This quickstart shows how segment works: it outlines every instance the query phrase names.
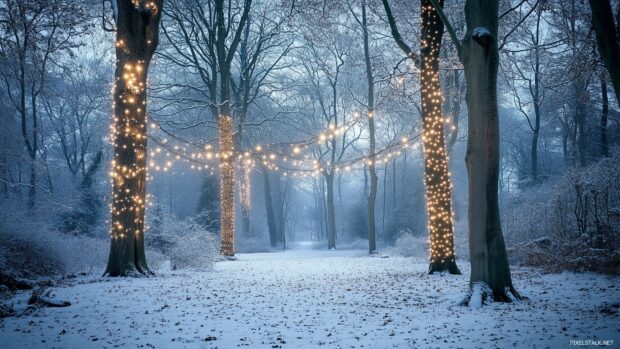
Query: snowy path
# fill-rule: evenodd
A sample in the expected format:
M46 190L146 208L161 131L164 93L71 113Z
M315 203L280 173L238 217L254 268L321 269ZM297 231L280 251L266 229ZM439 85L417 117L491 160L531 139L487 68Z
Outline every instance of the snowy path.
M452 305L464 295L468 280L467 262L459 262L465 276L426 276L426 262L397 257L381 258L365 257L363 251L292 251L281 253L240 255L238 261L217 263L213 272L173 272L147 279L78 279L75 285L55 288L55 297L72 301L71 307L39 310L33 315L5 319L0 325L0 348L136 348L233 348L237 347L260 348L460 348L569 348L569 339L613 339L620 346L620 320L617 309L607 305L620 302L620 279L591 274L542 275L529 269L513 269L516 288L533 300L512 305L492 304L481 309L473 309ZM26 293L15 300L25 300Z

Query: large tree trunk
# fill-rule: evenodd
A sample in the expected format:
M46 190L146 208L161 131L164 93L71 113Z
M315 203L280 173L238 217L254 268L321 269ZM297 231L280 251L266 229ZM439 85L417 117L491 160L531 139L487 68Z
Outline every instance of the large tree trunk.
M218 120L220 143L220 201L221 205L220 216L220 237L221 243L220 250L220 254L227 257L234 257L235 210L234 203L234 172L233 133L233 119L227 114L219 116Z
M365 62L368 90L367 94L368 108L369 147L369 153L368 172L370 176L370 192L368 193L367 210L368 239L369 243L369 253L372 254L376 253L376 234L375 209L378 180L376 172L375 163L376 141L374 119L374 81L370 57L370 52L368 38L367 17L365 0L362 5L362 18L363 40ZM364 171L365 177L365 194L367 193L366 178L366 171Z
M112 164L113 184L111 242L108 264L105 273L111 276L124 276L139 274L152 274L147 265L144 247L144 225L146 201L147 165L147 118L146 114L147 102L146 88L148 67L158 43L159 23L163 4L163 0L136 3L130 0L117 0L118 12L116 50L117 63L115 77L113 129L112 137L114 144L114 159Z
M326 182L326 194L327 224L328 250L337 248L335 243L336 239L335 209L334 200L334 173L332 172L324 175Z
M468 172L469 206L469 240L471 267L470 288L479 287L483 284L490 288L493 299L497 301L511 301L507 291L519 297L513 286L500 221L500 214L498 201L499 151L500 142L497 97L498 48L497 43L498 21L498 0L467 0L465 7L467 30L465 38L462 43L461 58L464 66L467 86L468 126L468 137L466 163Z
M230 38L231 29L230 16L226 17L229 10L225 7L225 0L215 0L214 5L216 22L215 29L215 52L217 59L217 66L219 73L219 113L217 117L220 141L220 202L221 206L220 215L220 238L221 242L220 253L226 257L234 257L235 220L234 193L234 149L233 118L231 112L231 93L230 89L231 73L230 68L249 14L252 0L245 0L243 10L234 35ZM216 92L211 90L213 98Z
M615 25L614 21L612 8L609 0L589 0L596 37L600 54L604 61L612 81L617 102L620 104L620 37L617 36L620 31L620 23ZM620 9L617 14L620 16Z
M430 260L429 273L447 271L452 274L461 274L455 262L451 201L451 186L444 135L444 119L441 108L442 102L439 78L439 53L444 29L444 25L430 0L421 0L421 7L422 18L421 25L421 48L420 52L421 66L421 94L422 114L424 133L423 137L425 168L425 179L431 252ZM443 6L443 0L439 0L439 6Z

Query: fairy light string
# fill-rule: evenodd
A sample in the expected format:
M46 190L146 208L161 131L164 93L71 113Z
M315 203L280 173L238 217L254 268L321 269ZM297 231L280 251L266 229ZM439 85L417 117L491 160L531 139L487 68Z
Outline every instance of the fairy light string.
M430 272L447 270L453 273L459 273L455 261L453 238L453 218L451 206L451 183L444 137L444 128L446 121L441 109L443 101L439 79L439 52L441 41L441 37L438 26L440 19L432 4L427 0L423 0L421 7L422 14L421 29L422 36L421 47L421 97L423 117L423 135L422 140L424 152L426 196L428 223L430 242Z
M218 119L220 139L220 151L219 155L220 165L220 194L221 202L220 223L221 229L220 233L221 243L221 248L220 253L224 256L234 256L235 209L234 190L234 154L233 127L233 120L231 116L227 115L220 115Z
M124 65L121 77L115 83L114 89L118 89L122 91L113 103L114 114L110 132L111 140L114 146L114 155L111 165L110 174L113 186L113 197L110 205L112 221L110 234L113 239L118 239L141 234L144 228L144 219L147 202L146 190L147 168L147 161L146 156L147 150L146 133L147 117L145 112L146 104L145 84L146 80L143 61L138 60ZM124 40L117 40L117 47L124 49Z

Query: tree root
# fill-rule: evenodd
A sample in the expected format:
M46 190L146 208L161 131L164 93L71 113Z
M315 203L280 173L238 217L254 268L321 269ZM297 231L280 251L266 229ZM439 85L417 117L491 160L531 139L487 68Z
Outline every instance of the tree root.
M512 286L505 287L503 291L499 290L492 290L486 283L480 282L475 282L471 287L469 291L461 301L456 304L463 306L468 306L472 308L480 308L484 305L490 302L497 302L510 303L521 300L527 300L528 298L519 294Z

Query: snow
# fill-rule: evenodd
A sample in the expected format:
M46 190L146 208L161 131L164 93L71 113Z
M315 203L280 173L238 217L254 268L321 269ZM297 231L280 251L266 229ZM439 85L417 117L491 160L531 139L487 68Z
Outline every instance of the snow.
M114 347L177 348L228 348L237 347L260 348L402 348L451 347L472 348L510 347L523 348L568 347L571 340L619 340L620 323L616 304L620 303L620 279L594 274L543 274L533 269L513 268L513 279L518 290L531 300L512 304L491 303L476 309L456 305L467 291L469 269L466 261L458 261L463 275L426 275L427 263L422 260L400 257L379 258L366 256L364 251L297 250L277 253L239 254L238 260L217 262L213 270L204 272L160 271L157 277L136 279L128 278L109 279L81 277L54 288L52 294L55 299L71 301L72 305L65 308L45 308L0 322L0 348L110 348ZM16 309L23 309L29 293L20 293L13 300Z
M485 27L477 27L475 28L474 28L472 33L473 37L478 38L487 36L491 36L491 32Z

